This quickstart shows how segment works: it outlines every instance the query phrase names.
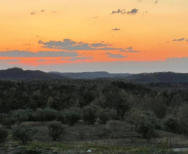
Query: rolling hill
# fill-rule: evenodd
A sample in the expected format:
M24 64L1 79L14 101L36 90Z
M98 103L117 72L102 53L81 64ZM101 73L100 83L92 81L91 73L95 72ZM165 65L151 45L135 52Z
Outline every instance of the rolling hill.
M128 81L134 82L145 83L188 83L188 73L179 73L167 72L147 73L136 74L120 73L97 72L91 72L71 73L51 72L45 72L37 70L24 70L20 68L11 68L4 70L0 70L0 80L44 80L63 79L90 79L124 79Z

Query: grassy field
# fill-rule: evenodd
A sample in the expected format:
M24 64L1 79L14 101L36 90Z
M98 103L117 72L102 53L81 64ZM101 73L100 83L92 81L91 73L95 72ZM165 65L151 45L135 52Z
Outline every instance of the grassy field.
M33 137L33 141L28 143L27 145L23 145L19 142L14 140L10 133L6 142L1 147L0 154L84 154L88 153L99 154L175 154L175 152L172 152L171 148L176 146L177 147L185 146L188 142L188 140L185 136L177 135L171 133L163 132L159 132L160 136L158 138L147 140L140 138L135 132L131 131L131 127L120 121L116 121L113 126L109 126L109 123L102 125L90 125L78 124L74 126L67 126L61 138L57 141L52 141L48 133L48 122L25 122L21 124L30 127L37 132L35 134Z
M92 142L94 141L80 142L42 142L34 141L25 146L21 145L17 143L6 144L3 149L3 150L8 152L11 154L21 154L21 152L25 151L25 154L29 154L33 153L37 154L39 153L43 154L48 153L53 154L74 154L81 153L86 154L84 153L104 154L130 154L128 153L137 154L152 154L156 153L156 152L160 154L167 153L173 153L167 149L162 146L154 146L149 145L141 146L136 146L132 145L126 146L121 146L109 144L105 144L99 143L102 141L98 141ZM112 139L111 142L113 142Z

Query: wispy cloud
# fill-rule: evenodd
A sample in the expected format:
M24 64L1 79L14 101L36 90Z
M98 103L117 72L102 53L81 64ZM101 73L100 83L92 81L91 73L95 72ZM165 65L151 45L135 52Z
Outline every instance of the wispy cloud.
M133 8L133 9L126 11L126 9L120 9L114 10L113 9L112 14L119 14L124 15L125 14L129 15L133 15L137 14L139 10L137 8Z
M30 15L36 15L36 12L32 11L31 13L30 11Z
M157 4L159 3L159 0L152 0L152 3ZM143 0L136 0L139 2L143 2Z
M73 58L69 59L70 61L83 60L90 60L94 58L91 56L78 56L76 57L71 57Z
M116 54L108 52L106 54L111 58L123 58L128 57L120 54Z
M160 0L154 0L154 2L156 5L159 1Z
M45 48L53 49L57 49L68 50L68 51L72 50L76 51L81 50L89 50L87 51L92 50L114 50L124 52L128 51L126 52L133 52L127 48L127 49L115 47L112 47L112 45L103 43L94 43L78 42L74 41L70 39L65 39L62 41L53 41L53 40L45 42L41 40L38 41L38 43L42 45Z
M43 9L39 11L42 13L44 13L46 11Z
M122 29L118 28L114 28L111 30L116 31L120 31Z
M139 52L136 50L132 48L134 47L129 46L131 47L126 48L125 51L128 52Z
M134 15L138 13L138 9L135 8L129 11L127 11L127 14L132 15Z
M39 10L30 12L30 15L35 15L47 13L49 12L50 13L58 13L55 11L50 11L43 9Z
M188 42L188 39L183 37L179 38L178 38L171 40L174 42L181 42L185 41Z
M0 57L76 57L78 56L77 52L72 52L56 51L41 51L37 52L25 51L13 50L15 51L10 51L2 52L1 50L0 55Z

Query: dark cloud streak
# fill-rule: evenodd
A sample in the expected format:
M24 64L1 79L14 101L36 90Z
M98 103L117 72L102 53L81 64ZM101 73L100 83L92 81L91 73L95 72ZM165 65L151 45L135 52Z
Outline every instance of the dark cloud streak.
M136 8L134 8L128 11L124 10L126 9L120 9L114 10L113 9L112 14L118 14L125 15L123 14L132 15L136 15L137 14L139 10Z
M65 39L62 41L53 41L53 40L45 42L41 40L40 40L37 42L43 46L43 48L54 49L60 49L70 51L86 50L90 51L97 50L115 50L123 52L131 52L129 51L133 52L131 50L127 48L128 49L113 47L109 44L101 43L91 43L93 44L89 43L81 42L76 42L70 39Z

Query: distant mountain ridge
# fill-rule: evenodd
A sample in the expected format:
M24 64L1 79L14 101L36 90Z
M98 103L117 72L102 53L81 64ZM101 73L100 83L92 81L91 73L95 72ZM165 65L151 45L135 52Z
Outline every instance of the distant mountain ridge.
M102 71L100 72L87 72L71 73L63 73L55 72L51 72L51 74L57 74L62 76L62 77L74 79L91 79L106 78L125 78L129 76L131 74L125 73L110 73Z
M118 73L98 72L91 72L71 73L51 72L45 72L38 70L24 70L20 68L12 68L4 70L0 70L0 80L45 80L64 79L113 79L124 79L128 81L134 82L145 83L188 83L188 73L179 73L167 72L147 73L136 74L122 73Z
M149 83L153 82L154 83L160 83L158 82L165 83L188 83L188 73L182 73L166 72L157 72L155 73L144 73L132 75L126 78L128 79L128 80L136 82Z
M11 69L1 70L0 71L0 79L3 80L45 80L56 79L60 79L63 78L59 75L52 75L48 73L37 70L24 70L20 68L9 68Z

